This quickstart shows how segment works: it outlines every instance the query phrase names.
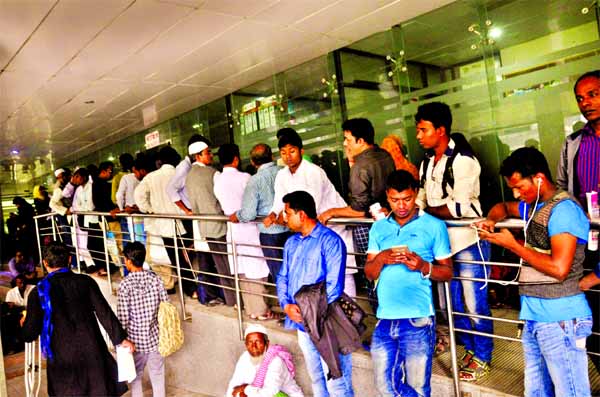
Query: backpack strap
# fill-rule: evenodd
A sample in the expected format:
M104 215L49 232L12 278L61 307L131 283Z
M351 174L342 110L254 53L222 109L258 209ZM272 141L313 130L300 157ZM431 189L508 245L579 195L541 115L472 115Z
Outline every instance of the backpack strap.
M423 159L421 164L423 172L422 173L420 180L420 188L425 188L425 184L427 175L427 172L428 166L432 156L428 153L426 153L424 159Z

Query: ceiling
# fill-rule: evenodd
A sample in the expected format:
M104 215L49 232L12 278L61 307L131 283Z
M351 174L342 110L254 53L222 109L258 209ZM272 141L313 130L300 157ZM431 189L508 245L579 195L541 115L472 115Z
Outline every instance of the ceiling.
M107 145L272 75L388 28L393 25L447 4L452 0L95 0L0 0L0 161L18 157L21 162L52 154L54 163L76 159L99 147L100 141ZM155 120L144 123L143 110L155 108Z

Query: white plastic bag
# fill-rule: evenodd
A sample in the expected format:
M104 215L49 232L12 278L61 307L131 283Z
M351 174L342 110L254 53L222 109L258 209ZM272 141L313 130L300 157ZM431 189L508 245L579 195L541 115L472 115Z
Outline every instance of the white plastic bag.
M126 381L130 383L136 378L136 372L134 360L133 355L130 351L128 347L118 346L117 345L116 350L118 370L118 381L121 382Z

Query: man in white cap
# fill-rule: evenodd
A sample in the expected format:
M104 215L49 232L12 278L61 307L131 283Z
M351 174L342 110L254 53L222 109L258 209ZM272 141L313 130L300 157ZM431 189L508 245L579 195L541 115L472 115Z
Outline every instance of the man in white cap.
M210 147L210 143L207 139L203 139L188 146L188 154L194 157L194 162L187 176L185 185L193 214L214 215L225 215L214 193L214 176L218 171L212 167L213 155ZM233 307L236 303L236 296L233 290L234 284L231 276L229 262L227 255L227 244L226 240L227 226L224 221L200 221L199 226L201 238L207 239L211 253L211 257L219 274L226 277L220 278L219 282L223 289L223 293L226 305Z
M230 381L225 397L272 397L285 395L289 397L304 397L303 393L294 378L295 370L291 355L286 348L280 345L270 345L266 328L262 325L250 324L244 332L246 350L238 360L234 373Z

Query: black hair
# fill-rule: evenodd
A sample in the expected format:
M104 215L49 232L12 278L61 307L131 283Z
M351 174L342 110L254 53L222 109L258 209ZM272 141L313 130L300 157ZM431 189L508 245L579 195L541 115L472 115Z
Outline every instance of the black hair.
M178 164L181 159L180 155L177 152L172 146L168 145L163 147L159 150L158 157L162 165L167 164L174 166Z
M146 255L146 250L144 246L141 242L136 241L127 243L123 249L123 254L127 259L131 260L134 266L138 268L143 266Z
M85 168L88 170L89 174L92 178L92 179L96 179L98 175L99 171L98 166L97 166L94 164L90 164Z
M238 145L230 143L224 144L219 147L218 151L219 161L222 166L232 164L236 156L240 160L240 153Z
M435 128L445 127L446 134L450 137L452 121L452 117L450 109L447 104L440 102L431 102L419 106L415 118L415 122L418 123L423 120L431 122Z
M531 177L538 173L543 173L548 181L552 182L552 178L547 161L543 154L538 150L532 147L523 147L516 150L507 157L502 163L500 169L500 174L505 177L510 178L516 171L520 174L522 178Z
M81 167L76 170L73 175L77 175L81 176L84 180L86 182L88 181L90 173L88 169L86 168Z
M19 196L15 196L13 200L13 204L18 205L16 204L22 205L27 204L26 200L23 197Z
M49 267L54 268L63 268L69 266L70 253L68 247L64 243L55 241L49 243L44 249L43 259L47 262Z
M584 79L589 77L593 77L599 80L600 80L600 70L592 70L594 71L589 71L580 76L576 81L574 85L574 91L576 90L579 83Z
M15 284L16 284L16 280L21 280L25 283L26 282L26 278L24 274L21 273L17 275L14 279Z
M278 143L278 148L280 149L289 144L298 148L299 149L303 149L303 143L301 138L297 132L292 128L287 127L287 128L280 129L277 133Z
M264 143L259 143L252 148L250 152L250 157L253 163L259 166L273 161L272 155L272 151L270 146Z
M106 170L110 168L113 169L114 169L114 163L110 161L103 161L105 162L101 162L98 167L98 172L101 172Z
M372 145L374 144L374 139L375 133L374 128L372 124L368 119L364 118L353 118L345 121L342 125L342 131L350 131L352 135L357 140L362 138L367 144Z
M133 156L129 153L124 153L119 156L119 160L121 167L123 171L129 171L131 170L133 165L134 165L134 160Z
M142 170L150 171L151 169L148 158L145 154L141 153L139 153L136 157L136 158L133 165L138 171L144 169Z
M289 205L289 207L295 211L299 211L302 210L309 218L314 220L317 218L316 207L314 199L308 192L304 191L295 191L285 195L283 198L283 202Z
M411 173L405 170L396 170L389 174L386 180L386 190L393 189L399 192L401 192L407 189L418 190L419 188L419 181L415 179Z
M211 146L211 144L209 140L203 136L199 134L193 134L188 140L188 145L187 143L188 148L191 144L198 142L203 142L207 144L209 146Z

